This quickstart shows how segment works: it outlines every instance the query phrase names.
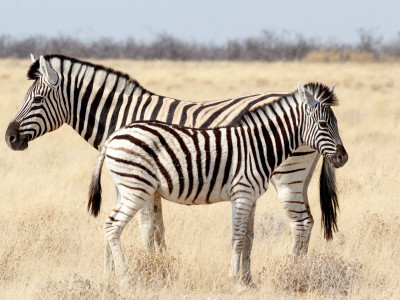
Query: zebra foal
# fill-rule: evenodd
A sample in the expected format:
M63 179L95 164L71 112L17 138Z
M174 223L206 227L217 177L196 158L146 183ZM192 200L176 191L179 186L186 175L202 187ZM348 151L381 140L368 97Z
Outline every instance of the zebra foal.
M120 240L120 236L125 226L140 209L159 195L167 200L187 205L208 204L224 201L230 201L232 205L232 250L230 275L246 284L253 284L250 269L250 254L253 240L252 229L257 199L267 190L271 176L276 168L301 145L305 144L319 152L336 168L343 166L348 158L339 135L336 119L331 108L335 100L332 96L317 101L312 94L299 83L298 91L280 98L246 113L239 124L235 126L210 129L195 129L153 121L135 122L113 133L106 142L99 157L90 187L88 206L95 217L99 213L101 202L101 190L100 181L102 165L105 162L119 193L119 200L105 223L105 230L117 274L127 280L127 269L123 256Z

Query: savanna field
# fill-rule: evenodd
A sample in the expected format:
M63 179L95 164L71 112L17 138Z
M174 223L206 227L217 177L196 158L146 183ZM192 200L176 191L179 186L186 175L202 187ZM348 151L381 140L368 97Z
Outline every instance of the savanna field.
M190 207L162 201L168 251L162 254L144 253L136 218L131 221L121 236L132 283L130 291L122 291L116 283L106 284L103 276L104 222L115 203L115 191L107 170L103 169L103 204L99 218L93 218L86 211L88 187L98 153L67 125L30 143L27 150L19 152L10 151L3 138L0 144L0 299L276 299L400 299L400 293L400 71L400 63L322 63L302 62L284 63L246 62L173 62L167 61L91 60L130 74L145 87L158 94L192 101L213 100L277 90L293 92L299 82L321 81L329 86L336 82L335 92L341 104L334 108L342 140L349 155L349 162L336 172L340 207L338 223L339 230L332 241L326 242L321 231L318 183L321 161L317 167L307 194L315 221L307 257L290 256L292 238L288 222L272 186L258 202L255 221L255 237L252 255L252 272L257 288L238 292L228 275L231 251L231 209L229 203ZM0 131L4 135L9 122L18 110L31 83L25 78L31 60L2 59L0 63Z

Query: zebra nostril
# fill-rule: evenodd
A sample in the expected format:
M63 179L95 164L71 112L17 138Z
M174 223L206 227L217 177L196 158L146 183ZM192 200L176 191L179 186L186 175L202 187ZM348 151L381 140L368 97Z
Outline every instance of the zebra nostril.
M5 135L5 139L7 143L9 146L14 145L19 142L20 138L19 130L20 128L20 123L15 121L14 121L10 123L6 131Z
M10 135L9 138L9 142L13 143L14 142L16 141L16 136L14 135Z
M343 160L343 156L341 155L338 156L339 160Z

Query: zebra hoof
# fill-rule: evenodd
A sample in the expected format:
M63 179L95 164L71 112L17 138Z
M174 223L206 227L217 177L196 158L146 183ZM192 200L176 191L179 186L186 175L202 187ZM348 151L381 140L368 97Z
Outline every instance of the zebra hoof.
M243 276L241 280L242 284L248 287L249 288L257 288L256 284L254 283L251 275L246 275L248 276Z

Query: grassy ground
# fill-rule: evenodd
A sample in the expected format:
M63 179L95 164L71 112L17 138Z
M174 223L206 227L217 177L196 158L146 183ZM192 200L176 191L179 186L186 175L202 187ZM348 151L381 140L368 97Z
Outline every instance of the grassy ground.
M329 85L335 82L340 105L334 108L339 124L341 136L349 156L348 164L337 171L340 206L339 229L332 242L325 242L319 224L318 183L319 165L308 192L316 224L310 242L309 254L303 258L290 257L291 236L289 226L272 187L259 201L256 216L256 234L252 256L252 272L258 288L238 293L228 278L230 257L231 213L229 203L198 207L185 207L163 201L168 251L161 255L150 255L143 252L136 219L125 229L122 239L133 283L129 293L121 291L116 284L105 285L103 278L103 223L114 202L114 189L107 171L103 172L104 203L100 216L95 220L86 212L87 192L91 173L98 153L82 140L70 127L66 126L35 141L23 152L12 152L3 141L0 145L0 177L2 182L0 195L0 299L94 299L144 298L159 299L228 299L235 298L268 299L285 298L322 299L331 298L369 299L398 298L400 294L400 206L398 198L400 191L399 173L400 169L400 64L355 64L224 62L101 61L106 65L131 74L144 86L157 93L188 100L212 100L274 90L293 91L299 82L320 81ZM17 111L30 84L26 79L29 60L0 60L0 128L5 132L8 123Z

